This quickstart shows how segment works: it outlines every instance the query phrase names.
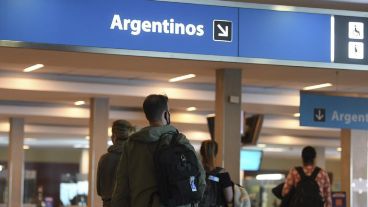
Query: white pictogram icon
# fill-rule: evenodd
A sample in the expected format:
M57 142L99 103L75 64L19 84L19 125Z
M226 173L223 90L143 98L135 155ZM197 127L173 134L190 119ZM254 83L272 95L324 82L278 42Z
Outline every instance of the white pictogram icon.
M360 42L349 42L349 58L352 59L364 59L364 43Z
M352 39L364 39L364 23L360 22L349 22L349 38Z

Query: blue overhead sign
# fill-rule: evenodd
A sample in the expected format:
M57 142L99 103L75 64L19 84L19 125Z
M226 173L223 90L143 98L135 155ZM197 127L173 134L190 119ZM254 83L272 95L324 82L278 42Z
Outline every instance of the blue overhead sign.
M138 1L116 0L105 1L101 0L79 0L75 1L55 0L34 0L30 1L14 0L1 0L0 5L0 40L8 40L25 42L64 45L122 49L167 52L197 54L231 56L238 56L238 9L234 8L149 1Z
M310 93L301 92L300 97L300 125L303 126L326 127L333 128L363 129L366 130L368 129L368 98L361 98L341 96L333 96Z
M71 1L61 0L34 0L30 1L16 0L0 0L0 41L14 41L39 44L101 48L190 54L209 55L242 58L255 58L273 60L299 61L321 63L331 63L331 60L340 63L367 64L366 51L368 46L366 42L368 30L366 18L352 18L335 16L335 25L330 25L334 22L331 15L261 9L240 8L147 0L75 0ZM335 44L331 45L332 35L336 36ZM217 56L210 59L217 60ZM231 61L237 59L227 59Z
M331 40L331 15L291 12L253 9L240 9L239 30L239 54L241 57L260 58L283 60L307 61L318 62L331 62Z

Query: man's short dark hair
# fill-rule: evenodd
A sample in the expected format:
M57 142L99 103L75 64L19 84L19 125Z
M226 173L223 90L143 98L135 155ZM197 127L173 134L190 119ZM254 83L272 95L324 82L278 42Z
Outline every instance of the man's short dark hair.
M302 151L302 155L303 163L306 164L313 164L316 157L316 151L313 147L309 146L305 146L307 147L304 147Z
M168 97L163 95L159 95L153 94L148 96L147 96L145 100L144 99L143 108L144 112L148 121L157 121L161 120L162 113L167 110L168 110Z

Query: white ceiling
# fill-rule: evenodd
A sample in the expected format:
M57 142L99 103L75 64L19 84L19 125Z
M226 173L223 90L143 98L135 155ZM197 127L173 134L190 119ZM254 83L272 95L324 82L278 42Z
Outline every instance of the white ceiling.
M327 89L334 91L351 91L358 92L367 91L368 87L367 79L368 73L364 71L356 71L249 64L138 57L52 51L14 48L2 48L0 50L0 117L6 123L7 118L13 116L25 116L28 128L26 136L34 140L28 144L35 146L46 146L42 143L62 146L57 140L68 137L65 144L71 147L75 144L74 139L84 143L88 130L88 106L76 107L72 103L77 100L84 100L88 102L91 97L102 96L109 97L112 108L110 115L111 121L120 118L125 118L142 128L146 123L141 109L141 104L145 96L149 93L167 93L171 99L170 103L173 114L173 123L183 131L189 134L194 143L198 144L198 140L209 139L206 123L206 115L214 112L215 70L223 68L238 68L243 70L243 110L249 113L261 113L267 115L259 142L274 146L282 147L299 146L309 144L321 145L333 150L339 146L339 131L332 129L324 129L300 127L297 118L291 116L298 111L299 101L299 89L309 85L330 82L336 86ZM194 72L198 77L179 83L168 83L169 78ZM37 63L45 64L45 68L29 74L21 73L22 69ZM198 111L189 113L184 110L191 106L196 106ZM62 127L57 133L53 127ZM6 134L6 127L1 131ZM273 152L284 154L284 150L279 152Z

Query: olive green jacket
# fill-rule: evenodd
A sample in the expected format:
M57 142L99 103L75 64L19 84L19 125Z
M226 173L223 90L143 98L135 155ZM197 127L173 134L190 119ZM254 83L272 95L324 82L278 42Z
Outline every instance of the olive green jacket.
M170 125L155 127L147 127L134 134L129 137L128 141L124 143L123 150L117 170L116 181L112 198L112 203L111 207L149 207L149 202L152 196L158 191L156 182L153 155L159 140L162 135L167 136L172 136L168 133L172 133L177 131L177 129ZM198 188L199 192L203 195L205 188L205 172L199 159L198 160L198 165L201 173ZM191 150L195 151L193 147L185 136L181 135L179 138L179 143L185 144ZM160 202L158 196L154 196L152 207L159 207L163 206ZM168 137L167 141L169 142L172 138ZM189 207L192 205L185 205L183 207Z

